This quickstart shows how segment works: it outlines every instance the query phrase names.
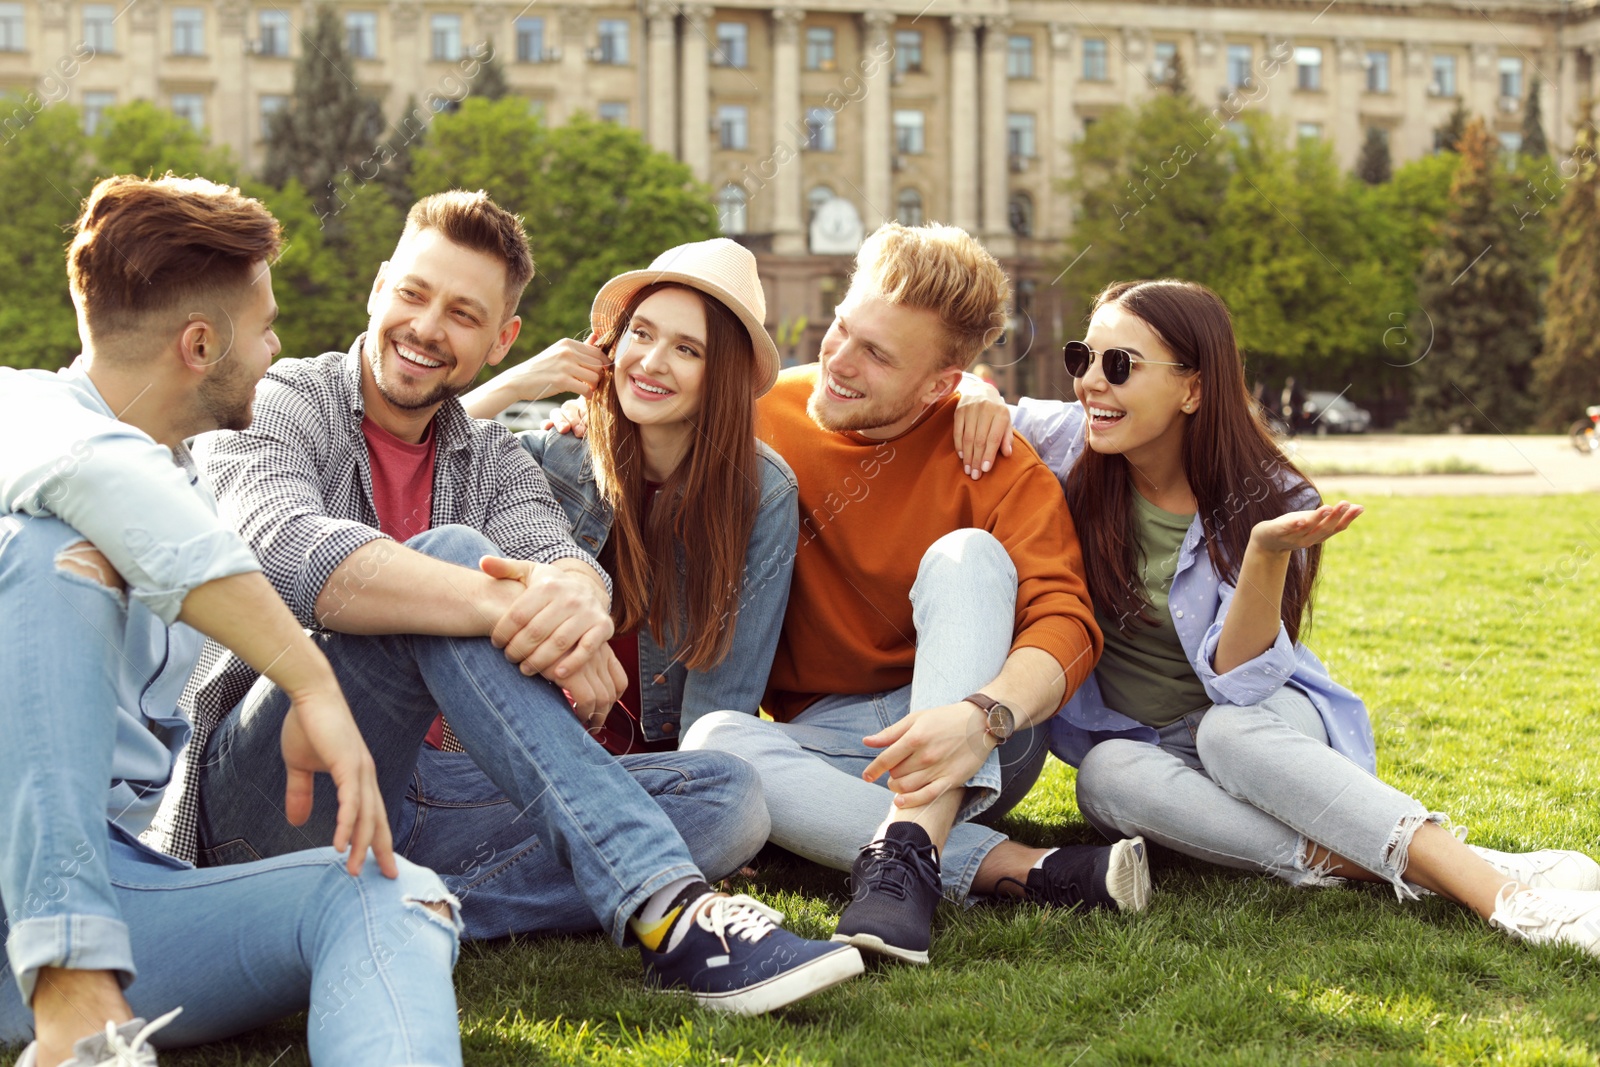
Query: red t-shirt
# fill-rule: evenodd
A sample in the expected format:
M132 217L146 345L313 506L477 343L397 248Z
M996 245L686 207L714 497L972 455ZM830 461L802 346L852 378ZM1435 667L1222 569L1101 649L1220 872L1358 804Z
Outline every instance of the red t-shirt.
M363 417L362 430L367 442L374 503L382 533L402 542L431 528L431 503L437 440L431 423L421 442L414 444L401 440L379 426L368 417ZM435 748L442 747L443 719L437 716L426 737L426 742Z

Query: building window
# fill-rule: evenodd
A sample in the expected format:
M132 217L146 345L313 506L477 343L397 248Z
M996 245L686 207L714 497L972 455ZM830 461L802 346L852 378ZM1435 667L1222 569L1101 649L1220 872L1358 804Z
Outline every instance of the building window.
M1227 123L1225 127L1235 139L1240 147L1248 148L1252 142L1248 125L1242 121L1236 119Z
M173 8L172 33L172 52L176 55L203 55L205 50L204 33L204 10L200 8L186 7Z
M894 110L893 117L896 151L902 154L922 154L925 150L925 114L919 110Z
M823 205L836 197L835 191L828 185L820 185L811 189L807 196L807 227L809 225Z
M718 123L721 148L739 150L748 148L748 107L741 105L724 105L718 107Z
M899 223L908 226L918 226L923 224L924 218L923 200L921 195L916 189L906 188L901 190L897 198L896 211L896 218Z
M25 26L23 5L19 3L0 3L0 52L21 52L26 50L24 30Z
M1035 157L1035 115L1027 113L1010 113L1007 118L1007 139L1008 155L1013 159L1029 159Z
M1306 91L1313 91L1322 89L1322 48L1313 46L1302 46L1294 48L1294 57L1297 73L1296 89Z
M1497 134L1503 152L1508 158L1508 164L1514 164L1514 157L1521 151L1523 138L1521 132L1511 131L1504 131Z
M1034 78L1034 38L1028 35L1012 35L1008 37L1006 62L1007 78Z
M598 24L599 42L597 61L602 64L611 65L625 65L629 63L629 21L621 19L601 19Z
M1296 127L1297 140L1321 140L1323 132L1322 124L1314 122L1299 122Z
M1171 81L1174 74L1177 52L1177 45L1172 42L1159 41L1154 44L1154 59L1151 69L1151 79L1157 84L1164 85Z
M521 17L515 21L516 51L516 60L520 63L537 63L545 61L544 22L543 17Z
M923 69L923 32L916 30L897 30L894 34L894 70L899 73L921 73Z
M289 96L281 94L263 94L260 98L260 111L261 129L260 136L265 139L271 136L274 117L286 111L289 101Z
M836 70L835 31L830 27L809 27L806 31L805 68L809 70L824 71Z
M629 121L629 106L627 102L610 101L600 103L597 110L600 121L611 124L626 126Z
M836 147L836 132L834 112L830 108L823 107L808 109L806 116L807 138L806 148L821 151L833 151Z
M1366 91L1374 93L1387 93L1391 91L1390 54L1387 50L1374 50L1366 52Z
M99 129L104 119L104 110L115 105L115 92L84 92L82 102L82 118L84 132L92 137Z
M189 93L174 93L171 98L171 109L175 115L188 121L196 132L202 132L205 126L204 99L203 94Z
M1430 94L1436 96L1455 96L1457 91L1456 74L1456 57L1451 55L1434 55L1432 63L1432 79L1429 90Z
M431 40L431 56L433 60L456 61L461 58L461 33L462 21L461 16L452 14L434 14L430 18Z
M548 102L543 98L536 97L528 99L528 114L542 124L544 123L548 108Z
M1228 85L1231 90L1249 89L1253 83L1253 50L1249 44L1229 44L1227 50L1227 69Z
M375 12L365 11L346 12L345 21L347 50L353 59L374 59L377 55L376 45L377 37L377 16Z
M1083 65L1082 76L1083 80L1101 82L1108 81L1107 43L1104 38L1084 38L1082 59Z
M1500 57L1499 62L1500 97L1511 100L1520 100L1523 93L1523 60L1519 57Z
M257 44L257 54L265 56L288 56L290 49L290 22L288 14L280 10L264 10L259 13L258 20L259 37Z
M1034 236L1034 210L1032 198L1028 193L1019 191L1012 194L1008 204L1009 227L1016 236L1025 238Z
M112 4L88 4L83 7L83 43L96 54L109 54L115 52L115 29L114 25L116 10Z
M718 207L719 221L722 233L726 235L739 235L747 232L747 197L743 189L733 183L724 186L718 196Z
M748 55L749 26L743 22L721 22L716 25L717 48L712 58L714 64L734 68L747 68L749 64Z

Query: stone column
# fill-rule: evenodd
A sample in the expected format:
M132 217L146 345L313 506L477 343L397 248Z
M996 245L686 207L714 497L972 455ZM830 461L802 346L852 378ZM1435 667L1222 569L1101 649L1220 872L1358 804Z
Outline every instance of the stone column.
M550 121L550 125L562 125L578 111L593 112L587 89L587 52L589 47L590 9L581 6L567 5L559 8L560 43L560 86Z
M710 4L690 4L681 9L685 19L682 37L682 67L679 76L681 95L679 146L679 157L690 169L697 180L709 181L710 172L709 111L709 27L713 9ZM652 85L657 84L652 75Z
M868 233L895 216L891 171L894 135L891 110L891 84L892 62L888 36L895 17L888 11L874 10L863 15L863 118L864 124L862 189L866 200L863 213L864 226Z
M1501 114L1499 107L1498 48L1494 44L1481 42L1470 45L1466 82L1460 89L1460 94L1469 114L1483 116L1491 133L1495 131L1495 125Z
M1123 102L1130 106L1135 106L1152 91L1149 69L1151 53L1149 31L1142 27L1126 27L1121 30L1122 42L1122 54L1125 59L1122 81Z
M218 21L217 80L209 117L213 143L228 145L247 170L254 170L258 164L256 146L261 134L261 118L259 107L252 107L246 68L249 62L248 43L251 35L249 21L250 8L246 0L225 0L216 7Z
M1580 96L1578 83L1579 49L1569 47L1559 50L1559 72L1557 76L1559 83L1554 109L1543 114L1542 119L1546 124L1547 138L1553 153L1563 156L1574 143L1577 122L1581 117L1583 101ZM1547 71L1551 68L1541 61L1541 67Z
M1214 31L1202 31L1195 35L1195 60L1193 66L1187 71L1190 91L1200 105L1209 111L1218 106L1227 96L1227 71L1225 43L1221 34Z
M378 54L390 75L390 99L393 113L401 113L401 122L411 122L413 117L403 114L408 100L413 94L403 86L417 77L429 53L420 3L415 0L397 0L389 6L389 38L386 44L380 44ZM431 120L424 89L415 92L415 105Z
M1076 77L1071 48L1074 34L1073 27L1056 21L1048 26L1051 49L1049 72L1050 100L1049 143L1041 147L1041 164L1046 168L1045 177L1048 190L1037 207L1036 233L1046 238L1065 238L1070 230L1071 200L1059 187L1059 183L1072 174L1071 144L1077 139L1080 127L1074 104Z
M675 94L677 90L676 59L676 5L666 0L650 0L645 9L647 22L646 83L649 90L644 101L646 138L654 149L670 154L676 154L677 138L677 111L675 105ZM707 127L702 123L702 136Z
M1264 99L1266 110L1279 118L1286 130L1292 144L1295 136L1293 127L1294 97L1298 84L1298 68L1294 58L1294 41L1284 34L1267 34L1265 57L1277 59L1277 71L1268 83ZM1324 55L1324 76L1330 59Z
M465 51L474 45L487 42L498 56L503 65L515 61L514 38L509 45L501 38L507 12L495 3L481 2L474 5L472 10L475 35L462 43Z
M32 54L33 73L64 80L55 65L62 59L73 55L73 46L81 37L71 34L69 26L72 8L66 0L43 0L38 7L38 29L29 44ZM51 96L52 102L60 97Z
M1403 48L1403 61L1402 88L1404 105L1399 144L1390 146L1394 166L1430 153L1433 148L1433 125L1429 119L1429 47L1424 41L1406 41Z
M779 7L772 10L774 40L773 59L773 122L776 144L793 146L793 158L778 162L770 190L772 197L773 252L780 254L801 254L807 250L802 204L803 152L806 129L802 114L800 69L801 65L800 40L804 10L792 7Z
M976 41L975 34L978 23L977 16L959 14L950 17L952 37L950 110L951 203L948 216L952 224L973 233L978 231L978 95Z
M995 256L1015 255L1016 243L1009 226L1008 205L1010 187L1007 119L1008 115L1006 59L1010 19L1006 17L985 18L985 35L982 53L982 234L984 243Z
M1365 46L1361 39L1342 37L1335 40L1333 63L1334 81L1329 87L1334 126L1326 132L1332 139L1336 158L1341 168L1347 171L1355 169L1366 137L1360 114L1362 95L1365 89Z
M143 0L126 11L129 24L125 42L119 39L118 45L125 50L125 67L127 78L116 100L121 105L135 99L148 99L165 108L168 102L160 97L157 70L158 57L166 55L171 42L162 40L163 10L161 3Z

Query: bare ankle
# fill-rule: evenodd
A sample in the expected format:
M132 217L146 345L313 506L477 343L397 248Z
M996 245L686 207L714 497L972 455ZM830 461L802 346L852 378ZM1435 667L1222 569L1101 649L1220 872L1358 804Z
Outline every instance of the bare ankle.
M72 1055L72 1046L78 1039L103 1031L107 1021L120 1025L134 1016L122 993L121 986L114 972L47 967L39 970L32 1006L39 1047L38 1063L52 1064L64 1061Z

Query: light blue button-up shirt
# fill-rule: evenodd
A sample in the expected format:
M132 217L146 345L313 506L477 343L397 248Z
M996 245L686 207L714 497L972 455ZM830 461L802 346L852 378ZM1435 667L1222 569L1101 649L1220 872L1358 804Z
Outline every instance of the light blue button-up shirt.
M1291 643L1281 621L1276 642L1259 656L1221 675L1211 666L1236 587L1220 578L1211 562L1198 514L1185 535L1169 594L1169 611L1187 658L1213 703L1251 705L1263 702L1286 683L1305 693L1317 708L1327 732L1331 747L1371 773L1375 772L1375 747L1367 710L1359 697L1331 680L1323 663L1303 644ZM1156 731L1107 706L1093 674L1051 721L1053 753L1076 767L1092 745L1114 736L1156 742ZM1081 403L1025 398L1012 411L1014 425L1063 482L1086 446L1086 417Z
M189 722L178 712L179 697L200 655L203 637L177 620L187 593L211 580L261 569L242 539L218 519L214 498L181 447L176 454L134 426L118 421L88 377L76 366L57 372L0 368L0 512L55 517L84 535L128 583L127 617L117 675L116 737L107 805L108 820L134 837L145 830L156 813L176 757L190 736Z

